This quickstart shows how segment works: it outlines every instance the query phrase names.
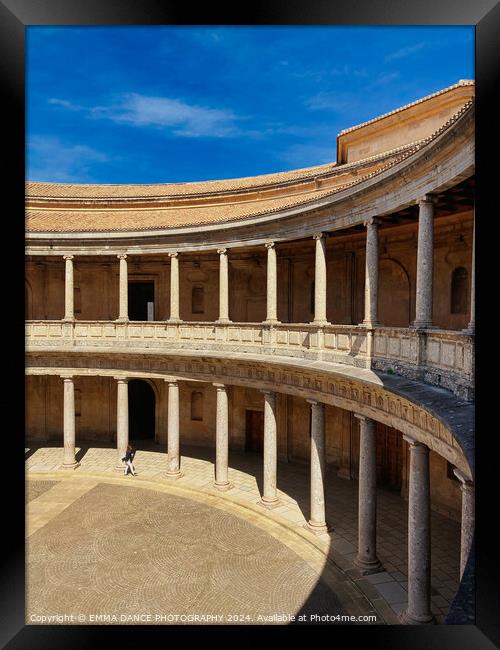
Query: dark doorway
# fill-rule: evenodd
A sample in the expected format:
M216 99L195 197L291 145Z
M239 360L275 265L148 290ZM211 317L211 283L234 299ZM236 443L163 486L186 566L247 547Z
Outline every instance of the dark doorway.
M263 411L253 410L245 410L245 451L263 452L264 423L264 415Z
M402 453L403 446L401 433L396 430L381 423L377 423L376 435L377 475L377 485L397 491L401 490L402 482L402 462L403 458Z
M148 382L141 380L131 380L128 385L129 397L129 436L130 440L137 440L154 439L155 435L155 394L153 389Z
M154 320L154 282L128 282L128 303L129 319L133 321L141 321ZM148 303L149 305L149 318L148 315Z

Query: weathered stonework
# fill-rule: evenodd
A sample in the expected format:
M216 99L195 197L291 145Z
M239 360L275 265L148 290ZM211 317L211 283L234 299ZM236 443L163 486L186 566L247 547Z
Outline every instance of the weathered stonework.
M229 449L261 451L264 481L261 505L271 508L278 504L277 459L310 462L310 530L326 536L324 471L327 463L336 465L339 477L359 480L357 565L366 572L378 570L374 492L379 445L395 459L396 489L410 501L409 601L405 622L430 622L428 514L432 508L462 520L461 566L465 566L473 538L474 450L474 140L474 82L464 81L339 135L337 163L248 179L151 186L85 186L29 183L27 187L26 353L28 437L64 443L64 466L75 467L75 440L82 435L115 444L118 469L129 440L130 380L143 379L154 394L154 441L168 447L167 478L181 478L180 442L215 447L215 488L228 490ZM147 305L148 320L135 321L131 282L149 282L153 303ZM452 468L459 477L463 491L449 474Z

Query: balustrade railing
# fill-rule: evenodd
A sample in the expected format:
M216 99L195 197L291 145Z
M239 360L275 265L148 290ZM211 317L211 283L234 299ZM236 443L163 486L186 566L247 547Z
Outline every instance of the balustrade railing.
M408 328L377 327L372 329L354 325L335 325L317 326L310 324L283 323L272 325L257 323L240 323L218 324L203 322L188 322L174 323L149 321L145 322L85 321L26 321L27 351L54 346L65 348L97 349L122 347L126 349L142 349L195 350L210 352L224 351L237 354L244 353L301 358L367 368L404 376L447 388L466 399L472 399L474 382L474 338L461 332L438 330L415 330Z

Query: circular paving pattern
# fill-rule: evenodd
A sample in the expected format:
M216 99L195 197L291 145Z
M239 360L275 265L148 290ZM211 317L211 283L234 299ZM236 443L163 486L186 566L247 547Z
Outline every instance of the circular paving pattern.
M321 579L321 574L291 549L266 531L231 513L185 497L133 487L100 483L84 494L31 536L27 543L27 623L32 615L84 614L88 624L90 615L116 616L146 614L151 615L154 623L176 622L158 618L167 615L222 615L218 622L231 622L232 615L250 617L239 622L274 622L259 620L259 616L310 614L343 614L337 595Z

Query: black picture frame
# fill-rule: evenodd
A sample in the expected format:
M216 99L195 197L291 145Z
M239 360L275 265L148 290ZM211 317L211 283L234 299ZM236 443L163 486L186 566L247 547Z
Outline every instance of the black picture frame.
M174 631L172 627L133 626L24 626L24 456L22 447L24 426L24 291L20 266L24 264L24 159L24 41L25 27L31 25L141 25L166 24L227 25L289 24L384 25L476 25L477 194L475 211L487 226L476 231L478 295L482 295L481 279L487 279L487 261L496 259L494 249L488 254L487 245L500 241L494 234L497 206L495 199L498 171L487 159L498 151L499 130L495 128L497 108L493 93L500 80L500 5L494 0L447 0L411 2L407 0L339 0L335 2L320 0L257 1L246 5L190 5L163 0L0 0L0 81L2 85L2 121L4 140L3 202L4 252L13 251L16 272L11 273L5 283L5 304L19 306L14 312L4 311L4 347L9 349L12 359L3 369L9 380L3 387L4 398L3 457L8 475L4 481L3 503L14 506L13 515L3 515L4 541L0 579L0 644L7 648L89 648L97 636L103 642L118 642L117 636L126 633L125 643L152 644L154 634L160 633L163 639L182 648L190 646L195 634L203 644L211 637L230 639L240 647L250 647L256 635L274 644L281 635L302 642L318 642L320 630L315 627L267 626L260 628L183 627ZM366 643L367 647L390 649L456 648L476 650L498 647L500 640L500 590L493 574L498 554L496 491L496 458L489 447L489 440L497 435L494 382L478 382L476 407L481 416L476 456L476 500L477 504L476 543L476 626L355 626L328 628L328 643L339 643L339 631L349 643ZM485 356L481 362L481 352L487 345L481 342L477 347L477 377L490 360ZM481 301L479 297L475 331L481 332ZM490 314L490 326L495 327L496 319ZM15 396L19 397L17 408L11 403Z

